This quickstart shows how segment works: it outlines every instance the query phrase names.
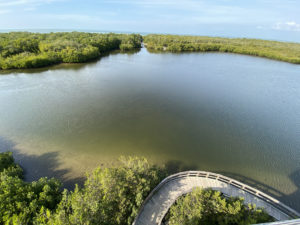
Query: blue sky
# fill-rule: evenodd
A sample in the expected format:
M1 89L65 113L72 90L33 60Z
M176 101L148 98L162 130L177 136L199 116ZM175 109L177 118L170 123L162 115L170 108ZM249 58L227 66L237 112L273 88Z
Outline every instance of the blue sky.
M233 37L246 37L292 41L300 42L300 0L0 0L0 29L10 29L17 30L21 29L30 30L38 29L71 30L87 30L110 31L137 32L162 33L184 34L218 36Z

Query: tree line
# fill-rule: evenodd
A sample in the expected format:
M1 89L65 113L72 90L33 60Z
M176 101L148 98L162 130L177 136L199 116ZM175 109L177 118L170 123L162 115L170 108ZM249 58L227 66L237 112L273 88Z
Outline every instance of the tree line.
M76 186L73 191L62 189L62 184L57 179L44 177L32 182L25 182L23 179L23 171L21 167L15 163L11 152L0 153L0 224L14 225L19 224L74 225L131 225L137 215L142 203L151 191L161 180L167 176L167 171L164 167L160 167L150 164L145 158L129 157L120 157L120 166L109 168L97 168L91 173L87 175L86 180L83 187ZM245 206L242 199L238 198L231 198L225 201L220 192L204 191L199 190L195 193L192 193L178 200L176 204L171 209L168 218L170 224L202 224L204 217L208 222L203 224L229 225L244 224L272 221L272 218L265 213L262 209L259 209L252 205ZM209 221L214 221L214 223L209 223Z
M110 33L106 34L77 32L39 33L21 32L12 32L8 33L0 33L0 69L18 69L43 67L60 63L81 63L93 60L98 58L105 53L115 50L128 51L141 48L142 41L148 50L154 52L158 51L179 52L226 52L257 56L299 64L300 64L300 43L295 43L239 38L224 38L216 37L194 36L164 35L153 34L144 36L137 34L118 34Z
M112 33L106 34L93 33L73 32L45 33L46 34L23 32L13 32L9 33L0 33L0 69L13 69L32 68L43 67L59 63L80 63L89 61L97 58L107 52L114 50L128 51L142 47L141 46L142 39L141 35L135 34L116 34Z
M300 43L293 43L273 41L261 40L257 39L235 38L206 37L204 36L191 36L169 35L164 35L152 34L144 37L144 41L145 45L149 51L153 51L186 52L223 52L236 53L263 57L298 64L300 64Z

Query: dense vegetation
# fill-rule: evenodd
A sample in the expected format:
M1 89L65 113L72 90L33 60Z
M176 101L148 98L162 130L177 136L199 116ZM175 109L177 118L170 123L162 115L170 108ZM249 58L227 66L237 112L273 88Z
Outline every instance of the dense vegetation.
M44 34L24 32L13 32L9 33L0 33L0 69L9 69L32 68L42 67L59 63L75 63L86 62L96 58L107 52L120 49L120 50L125 51L136 49L141 47L142 37L136 34L115 34L111 33L107 34L88 33L76 32L50 33Z
M53 211L61 199L60 183L57 180L53 179L42 178L35 182L27 183L22 180L22 170L19 166L15 164L11 153L0 153L0 224L32 224L35 217L38 217L39 212L43 210Z
M36 224L59 225L131 225L143 201L154 187L167 175L164 169L155 166L148 163L146 159L142 158L120 158L120 166L111 168L99 168L87 176L84 186L82 188L76 187L74 191L62 190L60 181L54 179L42 178L34 182L24 182L22 178L22 168L15 163L11 153L0 153L0 224ZM261 222L270 221L270 217L260 209L257 209L253 206L244 206L242 200L233 198L225 199L219 192L196 189L195 191L178 200L175 205L171 208L169 216L170 224L208 224L212 225L217 224L223 225L232 224L248 224L256 222Z
M220 192L212 190L204 190L196 187L192 192L179 198L176 202L170 209L168 215L166 216L167 224L172 225L237 225L256 224L266 222L275 221L269 215L262 210L257 208L253 205L244 205L243 199L230 197L231 198L225 198Z
M243 38L241 39L221 38L215 37L193 36L164 35L154 35L148 35L144 37L144 43L148 50L153 51L187 52L207 52L211 51L224 52L236 53L264 57L272 59L284 61L292 63L300 64L300 43L292 43L272 41L261 40L253 39L247 39Z
M14 69L43 67L54 64L63 63L77 63L86 62L95 59L108 52L114 50L129 51L135 49L139 49L143 40L147 49L151 51L190 52L198 51L203 52L213 51L237 53L258 56L294 63L300 63L300 43L291 43L250 39L243 39L217 38L198 36L157 35L148 35L143 37L137 34L116 34L112 33L106 34L76 32L42 33L16 32L10 33L0 33L0 69Z
M53 179L42 178L35 182L24 182L22 179L22 170L19 166L15 164L11 153L0 153L0 224L59 224L63 225L98 224L110 225L125 224L131 225L143 201L154 187L166 176L164 170L149 164L145 158L120 158L121 166L113 168L97 169L92 173L88 175L83 188L76 187L74 191L61 190L61 185L57 180Z

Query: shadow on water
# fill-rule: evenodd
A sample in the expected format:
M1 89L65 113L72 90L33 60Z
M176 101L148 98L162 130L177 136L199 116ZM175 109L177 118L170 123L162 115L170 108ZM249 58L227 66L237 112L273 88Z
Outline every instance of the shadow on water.
M101 134L97 129L95 133L103 135L108 134L116 140L130 140L136 144L138 140L143 140L144 136L150 137L155 141L147 142L147 146L151 145L151 149L166 149L170 151L170 154L179 156L177 158L189 155L188 160L197 159L199 156L203 158L202 162L215 160L215 165L222 165L222 160L218 161L215 156L218 155L220 159L225 158L229 161L229 156L219 151L222 146L226 146L226 141L230 139L224 135L216 135L220 130L222 117L217 116L209 117L210 111L202 107L201 116L197 110L185 111L192 104L184 103L187 105L170 104L170 101L160 96L160 98L152 97L146 93L143 99L147 99L147 104L143 104L134 98L118 98L113 101L115 105L112 111L117 113L112 114L113 116L106 120L106 127L113 128L112 130L107 129ZM15 143L7 139L0 136L0 151L4 151L8 150L13 152L17 162L25 169L25 177L27 181L32 181L44 176L51 177L55 177L61 180L66 188L72 189L75 183L82 184L85 178L71 179L65 179L66 175L70 172L70 169L59 169L61 165L58 152L50 152L39 155L30 155L22 153L16 147ZM266 184L257 181L253 179L239 174L231 173L217 169L215 172L228 176L250 185L274 197L295 209L300 211L300 196L300 169L296 170L289 175L290 180L296 185L296 191L290 194L286 194ZM167 170L170 174L182 171L200 169L196 160L187 164L179 160L173 160L166 163ZM251 150L240 153L232 154L232 163L240 160L237 154L242 154L247 159L247 163L254 163L256 159L251 161L249 160L254 153ZM205 125L203 121L199 119L200 116L211 119L217 125L218 129L213 129L208 132L209 125ZM86 118L86 123L95 123L95 121L104 122L96 118L90 117L90 119ZM204 144L209 146L211 153L199 151L206 148ZM199 144L199 138L198 133L202 133L203 144ZM172 135L175 129L180 130L180 135ZM126 104L126 99L135 99L133 103ZM145 115L151 115L152 120L145 120ZM280 154L274 156L277 160L281 159ZM245 145L240 145L238 149L245 149ZM163 130L161 124L165 124L167 129ZM195 149L199 149L198 154L191 150ZM122 107L133 110L123 111ZM137 135L129 136L125 135L133 133ZM221 144L214 146L217 140ZM183 118L184 118L185 123L181 126ZM163 113L160 109L165 106ZM187 149L183 154L182 149ZM96 110L97 117L99 110ZM169 121L164 118L171 118ZM139 124L143 124L142 128ZM215 136L218 138L210 138ZM243 138L243 142L247 141ZM276 154L272 151L272 155ZM151 108L151 111L146 111ZM224 137L223 140L219 137ZM208 135L210 133L215 135Z
M65 188L72 190L77 183L81 187L86 179L82 177L71 179L66 179L66 175L71 171L68 169L58 169L61 165L58 158L58 152L50 152L39 155L30 155L22 153L16 148L16 144L12 141L0 136L0 152L9 151L13 152L16 163L20 164L24 170L25 176L25 180L30 182L31 181L37 180L41 177L47 177L49 178L54 177L60 180ZM295 199L300 199L300 168L289 175L290 180L295 184L297 190L290 194L286 194L266 184L257 181L253 179L239 174L222 171L212 171L224 175L242 182L260 190L267 194L272 196L296 210L300 212L300 201L295 201ZM165 163L165 167L168 173L172 174L183 171L192 170L200 170L199 166L185 163L179 160L172 160Z
M70 179L66 178L66 175L71 171L68 169L58 169L61 164L58 159L59 153L57 152L50 152L39 155L30 155L22 153L15 146L16 144L12 141L4 138L0 136L0 152L10 151L14 153L13 154L16 164L17 163L23 168L25 177L25 181L31 182L37 180L42 177L46 177L50 178L54 177L61 181L63 185L63 187L73 191L75 184L82 186L84 182L85 178L83 177L74 178Z
M289 202L291 202L291 207L296 209L296 210L300 211L300 168L289 175L289 177L293 182L295 185L297 189L296 191L291 194L287 196ZM298 199L298 201L296 202L293 200Z
M297 170L288 175L289 178L296 187L296 189L293 193L289 194L286 194L280 191L275 188L248 177L238 174L226 172L224 172L220 171L216 173L219 173L229 177L233 178L259 190L271 196L272 196L282 202L299 212L300 210L300 170ZM299 199L299 202L294 200Z
M289 178L296 187L296 191L295 191L291 194L286 194L280 191L275 188L248 177L239 174L226 172L218 171L216 172L224 175L242 182L263 192L273 197L286 204L294 209L298 211L300 211L300 201L295 201L295 199L300 199L300 170L297 170L292 173L288 176Z
M172 174L181 172L186 171L193 170L197 170L198 168L198 166L197 165L185 164L184 162L177 160L171 160L167 162L166 161L165 166L166 170L168 174Z
M257 189L275 198L289 206L299 212L300 210L300 201L295 201L295 199L300 199L300 169L290 173L289 178L296 187L296 191L291 194L286 194L280 191L275 188L248 177L239 174L222 171L211 171L213 172L224 175L237 180L248 185ZM178 160L174 160L166 162L165 166L168 174L172 174L185 171L192 170L202 170L196 165L191 165Z

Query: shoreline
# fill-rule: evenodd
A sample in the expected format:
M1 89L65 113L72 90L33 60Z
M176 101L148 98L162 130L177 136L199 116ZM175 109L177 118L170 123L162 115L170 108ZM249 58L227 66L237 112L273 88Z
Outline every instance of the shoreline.
M144 47L151 53L159 53L163 52L176 53L208 53L212 52L227 53L255 56L272 60L290 63L296 65L300 65L300 43L274 41L268 40L240 38L228 38L197 36L169 35L150 34L143 36L139 34L101 34L73 32L54 33L48 34L21 32L13 32L9 33L0 33L0 38L7 40L0 43L0 74L7 74L20 71L26 69L33 69L52 68L56 66L71 65L84 65L98 60L115 52L129 53L137 51ZM32 38L39 39L32 43ZM11 50L10 44L13 46Z

